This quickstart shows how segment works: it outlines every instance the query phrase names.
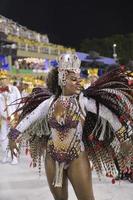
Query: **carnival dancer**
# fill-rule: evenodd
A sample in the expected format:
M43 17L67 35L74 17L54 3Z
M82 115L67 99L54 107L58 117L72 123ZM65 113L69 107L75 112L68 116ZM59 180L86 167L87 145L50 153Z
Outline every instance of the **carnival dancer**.
M33 164L35 167L37 161L39 161L43 151L46 147L45 169L49 186L55 200L68 200L68 179L71 182L78 200L94 200L92 185L91 169L89 159L90 158L99 176L102 172L103 165L107 173L111 176L115 176L117 172L114 162L114 157L116 157L119 163L120 169L123 170L126 166L132 156L133 150L131 135L132 135L133 117L133 104L132 92L128 84L128 74L126 74L117 69L102 76L89 87L85 90L81 91L80 80L80 61L76 54L65 54L60 56L58 68L51 71L48 76L47 81L48 90L35 89L32 94L25 98L25 104L22 108L23 110L18 125L10 131L9 135L10 143L10 148L13 154L17 147L15 141L19 138L27 138L30 144L31 150L31 156L33 160ZM24 104L24 98L22 102Z
M0 73L0 141L2 148L2 163L4 163L8 162L10 158L9 159L9 154L7 150L8 144L8 137L7 137L9 130L9 126L12 120L13 120L12 116L11 116L13 112L17 109L17 105L7 106L17 99L19 99L21 98L19 90L14 86L9 83L9 76L7 72L3 70L1 70ZM17 164L17 159L14 155L12 161L11 159L11 164Z

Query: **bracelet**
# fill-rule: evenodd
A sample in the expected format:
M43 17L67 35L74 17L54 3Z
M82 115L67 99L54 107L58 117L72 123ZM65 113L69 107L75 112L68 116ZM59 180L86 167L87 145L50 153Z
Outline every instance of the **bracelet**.
M21 133L21 132L16 129L12 128L11 128L9 133L8 136L9 139L16 140L17 138Z

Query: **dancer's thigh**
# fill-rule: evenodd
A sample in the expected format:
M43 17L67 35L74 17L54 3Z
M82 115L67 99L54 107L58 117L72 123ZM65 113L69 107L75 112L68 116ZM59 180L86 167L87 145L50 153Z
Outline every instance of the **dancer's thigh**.
M79 200L94 200L93 190L92 185L92 179L91 170L87 154L86 152L81 152L80 156L78 158L71 162L71 163L68 170L68 177L75 191L76 195L78 199Z
M45 163L45 167L48 183L51 191L53 195L55 200L67 200L68 198L68 182L65 170L64 169L63 176L63 183L62 187L55 187L54 188L53 183L55 176L56 169L55 168L55 162L47 152Z

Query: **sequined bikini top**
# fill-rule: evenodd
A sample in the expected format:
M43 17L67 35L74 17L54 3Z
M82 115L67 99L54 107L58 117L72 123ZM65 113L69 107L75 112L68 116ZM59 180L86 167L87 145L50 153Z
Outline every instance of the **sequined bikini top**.
M51 107L49 111L48 116L49 123L51 128L54 128L58 130L56 131L67 132L69 128L74 128L76 127L79 120L80 115L79 106L76 99L76 96L60 96L54 103Z

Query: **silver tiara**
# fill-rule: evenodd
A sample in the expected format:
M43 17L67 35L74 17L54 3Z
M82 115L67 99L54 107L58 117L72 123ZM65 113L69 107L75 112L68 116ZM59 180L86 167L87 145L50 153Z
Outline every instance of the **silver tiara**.
M77 55L75 53L71 54L73 53L67 53L69 54L64 54L59 57L59 71L66 70L68 70L78 72L80 71L80 66L81 62Z
M71 53L67 53L69 54L64 54L59 57L59 61L58 70L59 74L58 75L58 83L61 87L64 86L65 86L67 77L67 71L73 71L75 73L80 73L80 66L81 62L77 55L73 53L73 54Z

